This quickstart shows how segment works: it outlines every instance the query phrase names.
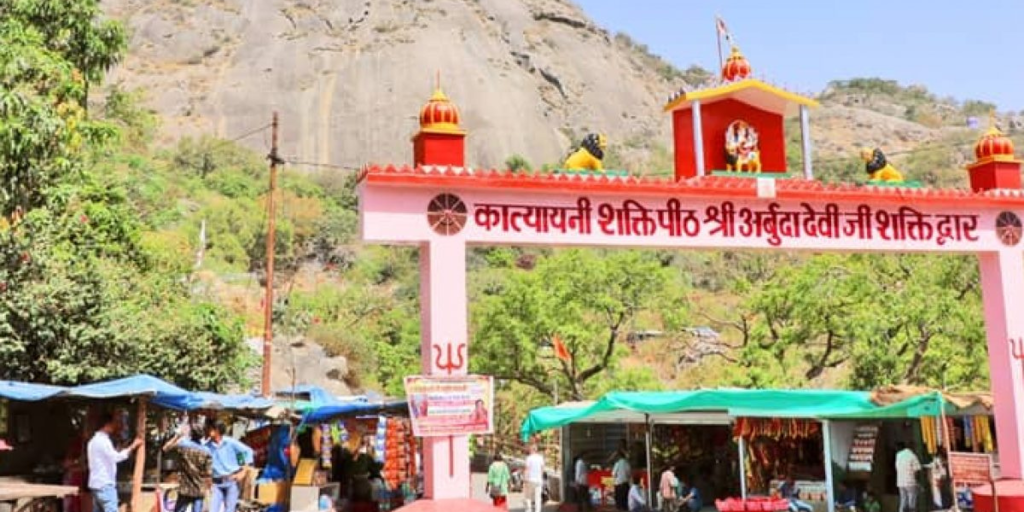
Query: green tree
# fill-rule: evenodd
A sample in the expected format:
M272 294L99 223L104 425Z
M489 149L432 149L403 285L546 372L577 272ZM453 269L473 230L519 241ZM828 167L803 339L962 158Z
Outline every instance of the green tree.
M594 386L623 357L622 345L633 331L645 329L677 330L684 314L678 275L653 253L629 251L600 252L580 250L564 250L539 259L532 270L510 269L496 281L483 286L480 295L472 299L473 328L472 369L527 385L548 396L553 394L556 380L566 396L579 400L589 395ZM557 360L552 347L557 337L564 343L572 361Z
M89 121L80 105L85 97L85 82L62 56L43 47L44 38L38 31L15 21L7 20L0 23L0 216L10 216L17 208L23 212L43 204L46 192L60 179L75 179L83 171L83 161L79 155L88 144L96 143L113 134L109 126Z
M971 257L929 257L913 255L824 255L810 258L798 266L788 266L756 285L743 304L739 318L730 323L741 334L734 360L740 365L734 369L736 384L761 387L776 386L798 380L810 384L829 369L845 369L847 385L859 390L890 384L907 384L960 387L974 387L986 384L985 339L980 311L977 265Z
M101 82L107 70L120 61L127 46L126 32L121 24L113 20L100 20L101 10L99 0L6 0L0 4L0 19L33 29L41 35L45 48L58 54L84 77L83 94L79 100L82 106L86 104L89 84Z
M106 156L117 130L112 124L91 120L82 107L91 73L82 74L76 66L102 72L104 47L76 47L83 30L79 16L95 7L95 2L36 2L17 0L0 5L0 126L0 361L0 378L69 384L142 372L154 373L185 385L218 389L242 380L250 359L238 318L206 300L191 295L181 273L184 266L181 256L150 252L179 246L172 237L145 237L123 185L123 177L98 164L100 154ZM123 119L129 108L124 102L113 111Z

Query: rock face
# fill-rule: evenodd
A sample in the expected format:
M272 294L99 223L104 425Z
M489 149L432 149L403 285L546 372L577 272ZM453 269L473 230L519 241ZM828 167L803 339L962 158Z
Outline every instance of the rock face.
M296 385L313 385L318 386L337 396L349 396L354 391L346 384L344 379L350 376L347 361L344 357L330 357L323 348L314 342L303 338L287 339L276 335L273 346L271 358L271 389L276 390L289 389ZM247 343L259 357L262 357L262 338L247 339ZM261 367L256 366L249 377L258 387L261 377Z
M668 95L685 86L682 75L624 35L613 35L593 23L574 3L557 0L102 0L107 14L124 20L131 30L130 52L125 62L113 71L110 82L143 88L162 119L164 143L188 135L211 134L231 139L267 124L274 109L281 115L281 153L296 168L302 162L357 168L367 163L410 163L412 156L411 136L417 130L417 114L430 95L439 71L444 89L461 110L463 128L468 131L467 164L473 167L502 167L511 154L523 155L534 167L559 163L586 133L598 131L608 134L611 154L638 172L668 171L671 121L661 109ZM855 155L862 144L900 151L942 138L950 129L932 128L907 120L907 107L879 96L836 95L812 115L812 135L818 156ZM240 140L257 151L267 151L270 137L265 131ZM694 48L695 55L714 48Z
M645 61L643 51L595 26L575 4L554 0L119 0L103 0L107 14L124 20L131 29L130 55L109 80L144 89L163 120L163 134L169 139L206 132L230 138L266 124L273 110L281 112L281 151L289 160L357 167L367 162L404 163L412 160L410 138L417 128L416 116L431 91L438 71L444 90L462 110L464 128L469 132L467 162L474 166L502 166L508 156L519 153L536 165L559 162L580 137L591 130L607 133L612 141L657 140L668 146L670 119L660 110L667 93L683 85L678 79L672 83ZM264 151L268 142L265 134L244 139L246 144Z

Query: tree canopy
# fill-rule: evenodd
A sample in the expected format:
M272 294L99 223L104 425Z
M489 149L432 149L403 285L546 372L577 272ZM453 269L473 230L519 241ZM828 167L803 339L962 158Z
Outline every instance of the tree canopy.
M117 24L97 22L98 6L94 0L58 1L17 0L0 5L0 163L0 357L4 362L0 377L40 382L77 383L147 371L187 386L218 389L241 381L252 360L244 344L240 319L221 306L191 294L181 260L168 256L171 248L146 237L121 178L101 166L101 157L119 149L112 145L119 131L114 123L90 117L84 107L88 86L119 58L124 34Z
M550 396L559 384L567 396L578 400L588 396L593 384L615 367L621 358L623 344L642 330L677 330L685 313L678 276L653 253L630 251L601 252L569 249L539 258L534 269L509 271L503 279L486 285L474 302L473 312L472 368L496 377L522 383ZM569 360L558 359L554 349L556 343L564 343Z

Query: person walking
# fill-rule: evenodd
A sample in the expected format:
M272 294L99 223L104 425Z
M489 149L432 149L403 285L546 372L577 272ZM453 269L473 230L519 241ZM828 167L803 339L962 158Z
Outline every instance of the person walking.
M612 474L614 485L614 493L616 508L621 511L629 511L628 498L632 476L631 468L626 456L625 452L620 452L612 470Z
M660 479L659 492L659 496L661 500L661 508L662 512L675 512L677 505L677 489L679 486L679 482L671 466L667 466L662 473Z
M589 487L587 465L582 455L577 455L574 467L574 480L576 496L580 512L588 511L591 507L590 492Z
M92 437L87 446L87 459L89 472L88 487L92 495L94 512L118 512L118 495L116 487L117 464L127 460L131 452L140 447L143 443L142 437L137 437L125 450L116 450L113 444L112 437L118 437L122 432L122 422L119 413L107 412L101 414L101 426Z
M525 463L524 495L525 511L542 512L543 508L544 464L545 464L543 456L539 452L537 445L533 444L530 448L530 453L527 457Z
M178 431L163 447L163 451L174 454L177 458L179 473L179 482L178 495L173 512L183 512L191 506L191 512L204 512L204 498L207 490L211 488L212 468L212 458L209 451L194 439L190 439L183 431Z
M895 462L896 478L896 482L899 494L899 512L916 512L917 508L917 497L918 493L917 476L917 472L921 470L921 464L915 453L907 447L905 443L899 442L897 445L897 452Z
M210 512L235 512L240 494L240 485L246 474L243 466L249 466L253 464L253 450L240 441L224 435L227 429L226 425L222 422L217 421L206 425L207 440L204 446L210 454L212 462L212 481L213 485Z
M493 506L507 509L507 498L509 490L509 482L511 478L511 474L508 466L504 461L501 453L496 453L487 473L487 491L492 500Z

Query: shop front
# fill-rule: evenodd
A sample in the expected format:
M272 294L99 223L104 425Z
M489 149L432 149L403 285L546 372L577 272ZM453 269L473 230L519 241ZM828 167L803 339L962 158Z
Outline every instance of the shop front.
M654 393L611 393L594 402L533 410L521 428L524 439L546 428L562 428L566 481L572 481L572 460L581 455L591 470L590 486L591 502L598 506L608 505L610 454L622 446L628 447L632 466L656 476L670 466L699 489L706 505L714 504L720 510L742 509L755 499L759 508L789 508L780 493L795 488L800 502L816 511L834 511L838 504L855 503L862 506L867 496L889 509L896 508L895 461L897 446L908 445L926 468L919 474L920 502L948 507L956 494L962 506L970 503L965 484L955 494L949 484L947 459L935 462L941 452L994 453L996 446L991 424L991 410L975 395L958 397L931 392L888 399L883 393L815 390L703 390ZM657 503L654 490L645 484L653 504Z

